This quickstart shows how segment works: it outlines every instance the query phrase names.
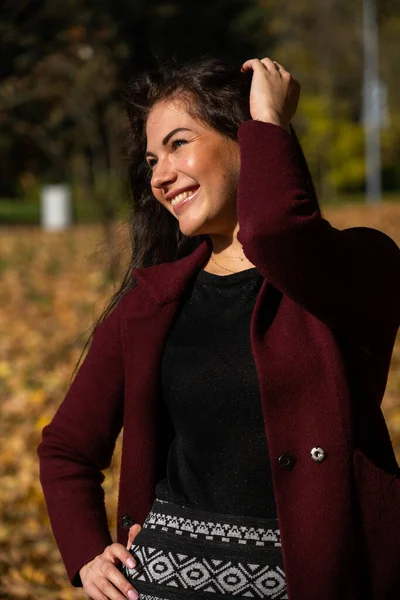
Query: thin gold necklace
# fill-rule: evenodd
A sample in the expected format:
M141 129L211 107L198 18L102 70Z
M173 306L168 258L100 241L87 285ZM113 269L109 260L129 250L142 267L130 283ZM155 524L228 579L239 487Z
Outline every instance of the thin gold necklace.
M224 267L218 263L217 262L211 254L211 258L214 263L221 268L229 272L233 273L237 272L226 268L227 267ZM227 258L239 259L242 261L245 259L241 257L229 257Z

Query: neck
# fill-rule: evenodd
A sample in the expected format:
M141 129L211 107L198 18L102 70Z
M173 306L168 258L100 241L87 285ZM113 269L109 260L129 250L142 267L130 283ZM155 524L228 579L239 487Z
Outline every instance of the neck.
M225 258L234 257L245 257L242 245L237 238L237 233L239 230L239 224L237 223L234 230L230 233L226 235L219 235L209 234L213 247L213 255L221 260Z
M227 235L218 235L208 234L212 243L213 249L211 256L204 269L220 275L224 275L244 270L256 266L247 259L242 246L237 237L237 233L239 229L238 223L233 232Z

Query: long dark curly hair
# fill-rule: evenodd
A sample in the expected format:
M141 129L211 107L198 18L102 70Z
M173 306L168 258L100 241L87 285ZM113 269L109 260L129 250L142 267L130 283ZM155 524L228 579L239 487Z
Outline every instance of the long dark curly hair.
M131 244L131 256L128 268L118 290L114 293L100 318L99 323L110 313L120 300L136 283L132 273L133 267L148 267L164 262L172 262L190 254L207 236L201 235L189 237L180 232L178 220L154 198L150 185L150 170L145 160L146 142L146 124L149 113L154 105L161 101L179 99L184 101L190 115L235 141L240 123L251 119L249 107L249 96L252 77L252 72L241 72L239 64L233 66L222 60L213 58L201 58L180 64L175 61L159 64L154 70L143 73L131 79L122 93L126 105L129 125L127 140L128 171L131 192L129 212L129 228ZM306 177L309 183L310 193L315 194L313 183L300 145L292 127L292 134L298 147L300 160L303 164Z

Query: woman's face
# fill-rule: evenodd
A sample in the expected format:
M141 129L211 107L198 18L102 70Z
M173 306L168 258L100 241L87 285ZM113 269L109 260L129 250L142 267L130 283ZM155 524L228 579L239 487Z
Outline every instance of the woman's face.
M204 234L229 235L237 225L236 196L240 165L240 152L238 143L216 131L188 114L183 103L176 100L159 102L151 109L146 126L147 146L146 159L151 169L151 188L156 199L173 215L178 219L180 230L187 236Z

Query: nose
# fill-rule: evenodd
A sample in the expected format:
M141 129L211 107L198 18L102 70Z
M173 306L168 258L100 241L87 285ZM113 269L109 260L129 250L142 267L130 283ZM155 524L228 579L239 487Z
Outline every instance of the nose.
M169 159L169 157L167 157L158 160L152 171L151 182L151 186L155 188L162 189L168 185L176 180L177 176L176 169L174 168L172 163Z

